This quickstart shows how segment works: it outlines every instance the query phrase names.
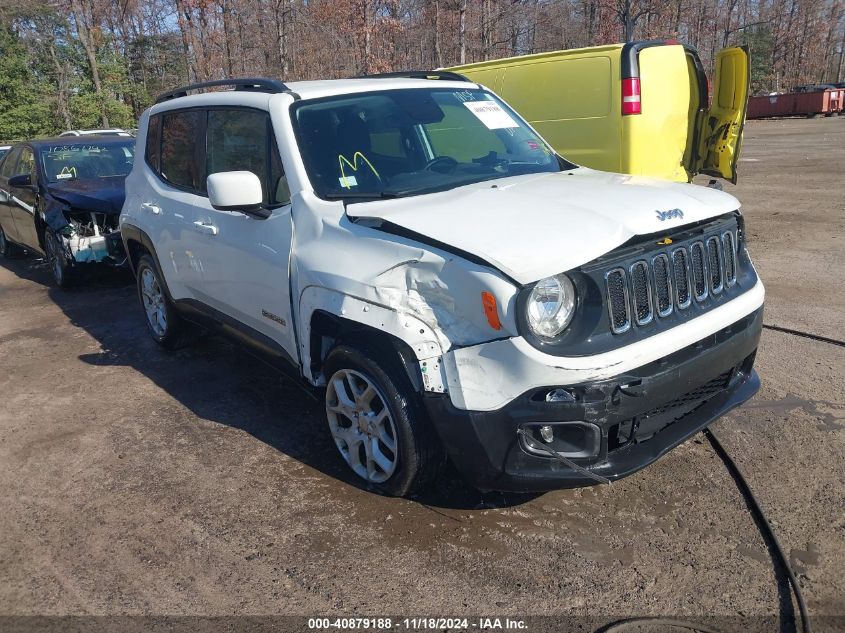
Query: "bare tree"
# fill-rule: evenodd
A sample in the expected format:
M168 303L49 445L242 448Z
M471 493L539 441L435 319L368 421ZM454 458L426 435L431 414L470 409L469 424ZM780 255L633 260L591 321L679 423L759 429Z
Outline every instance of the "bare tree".
M110 125L105 101L97 56L97 48L92 36L93 16L93 8L91 0L70 0L71 11L79 40L85 52L95 91L100 103L102 125L106 128Z

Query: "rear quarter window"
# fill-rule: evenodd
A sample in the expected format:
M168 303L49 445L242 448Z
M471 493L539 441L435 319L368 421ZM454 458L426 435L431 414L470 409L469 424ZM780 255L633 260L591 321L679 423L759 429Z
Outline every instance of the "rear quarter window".
M145 154L146 161L156 172L160 171L161 118L160 114L149 118L146 141Z

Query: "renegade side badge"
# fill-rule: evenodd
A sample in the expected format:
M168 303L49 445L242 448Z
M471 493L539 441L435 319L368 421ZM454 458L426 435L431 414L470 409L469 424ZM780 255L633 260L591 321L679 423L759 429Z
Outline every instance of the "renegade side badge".
M262 308L262 316L269 319L274 321L285 327L287 326L286 320Z

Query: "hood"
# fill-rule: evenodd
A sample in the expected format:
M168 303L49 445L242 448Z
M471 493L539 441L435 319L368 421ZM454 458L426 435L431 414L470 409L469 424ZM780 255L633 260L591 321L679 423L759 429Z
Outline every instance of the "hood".
M125 197L124 175L103 178L89 179L72 179L48 184L48 191L54 197L64 202L75 209L110 214L119 214L122 208Z
M445 192L399 199L350 204L346 213L351 217L384 220L452 247L478 256L523 285L582 265L621 245L634 236L664 232L739 209L739 203L733 196L714 189L687 184L578 168L569 172L526 175L473 184Z

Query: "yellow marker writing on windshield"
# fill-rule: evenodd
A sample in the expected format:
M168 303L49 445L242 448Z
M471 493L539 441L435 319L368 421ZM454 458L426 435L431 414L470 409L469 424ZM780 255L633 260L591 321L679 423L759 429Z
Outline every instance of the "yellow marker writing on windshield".
M372 171L380 180L381 178L378 172L371 162L360 152L355 152L352 157L352 161L348 160L343 154L339 155L339 165L341 176L341 181L344 188L350 189L352 185L348 183L345 171L345 165L348 165L351 170L357 172L359 165L358 159L360 158Z

